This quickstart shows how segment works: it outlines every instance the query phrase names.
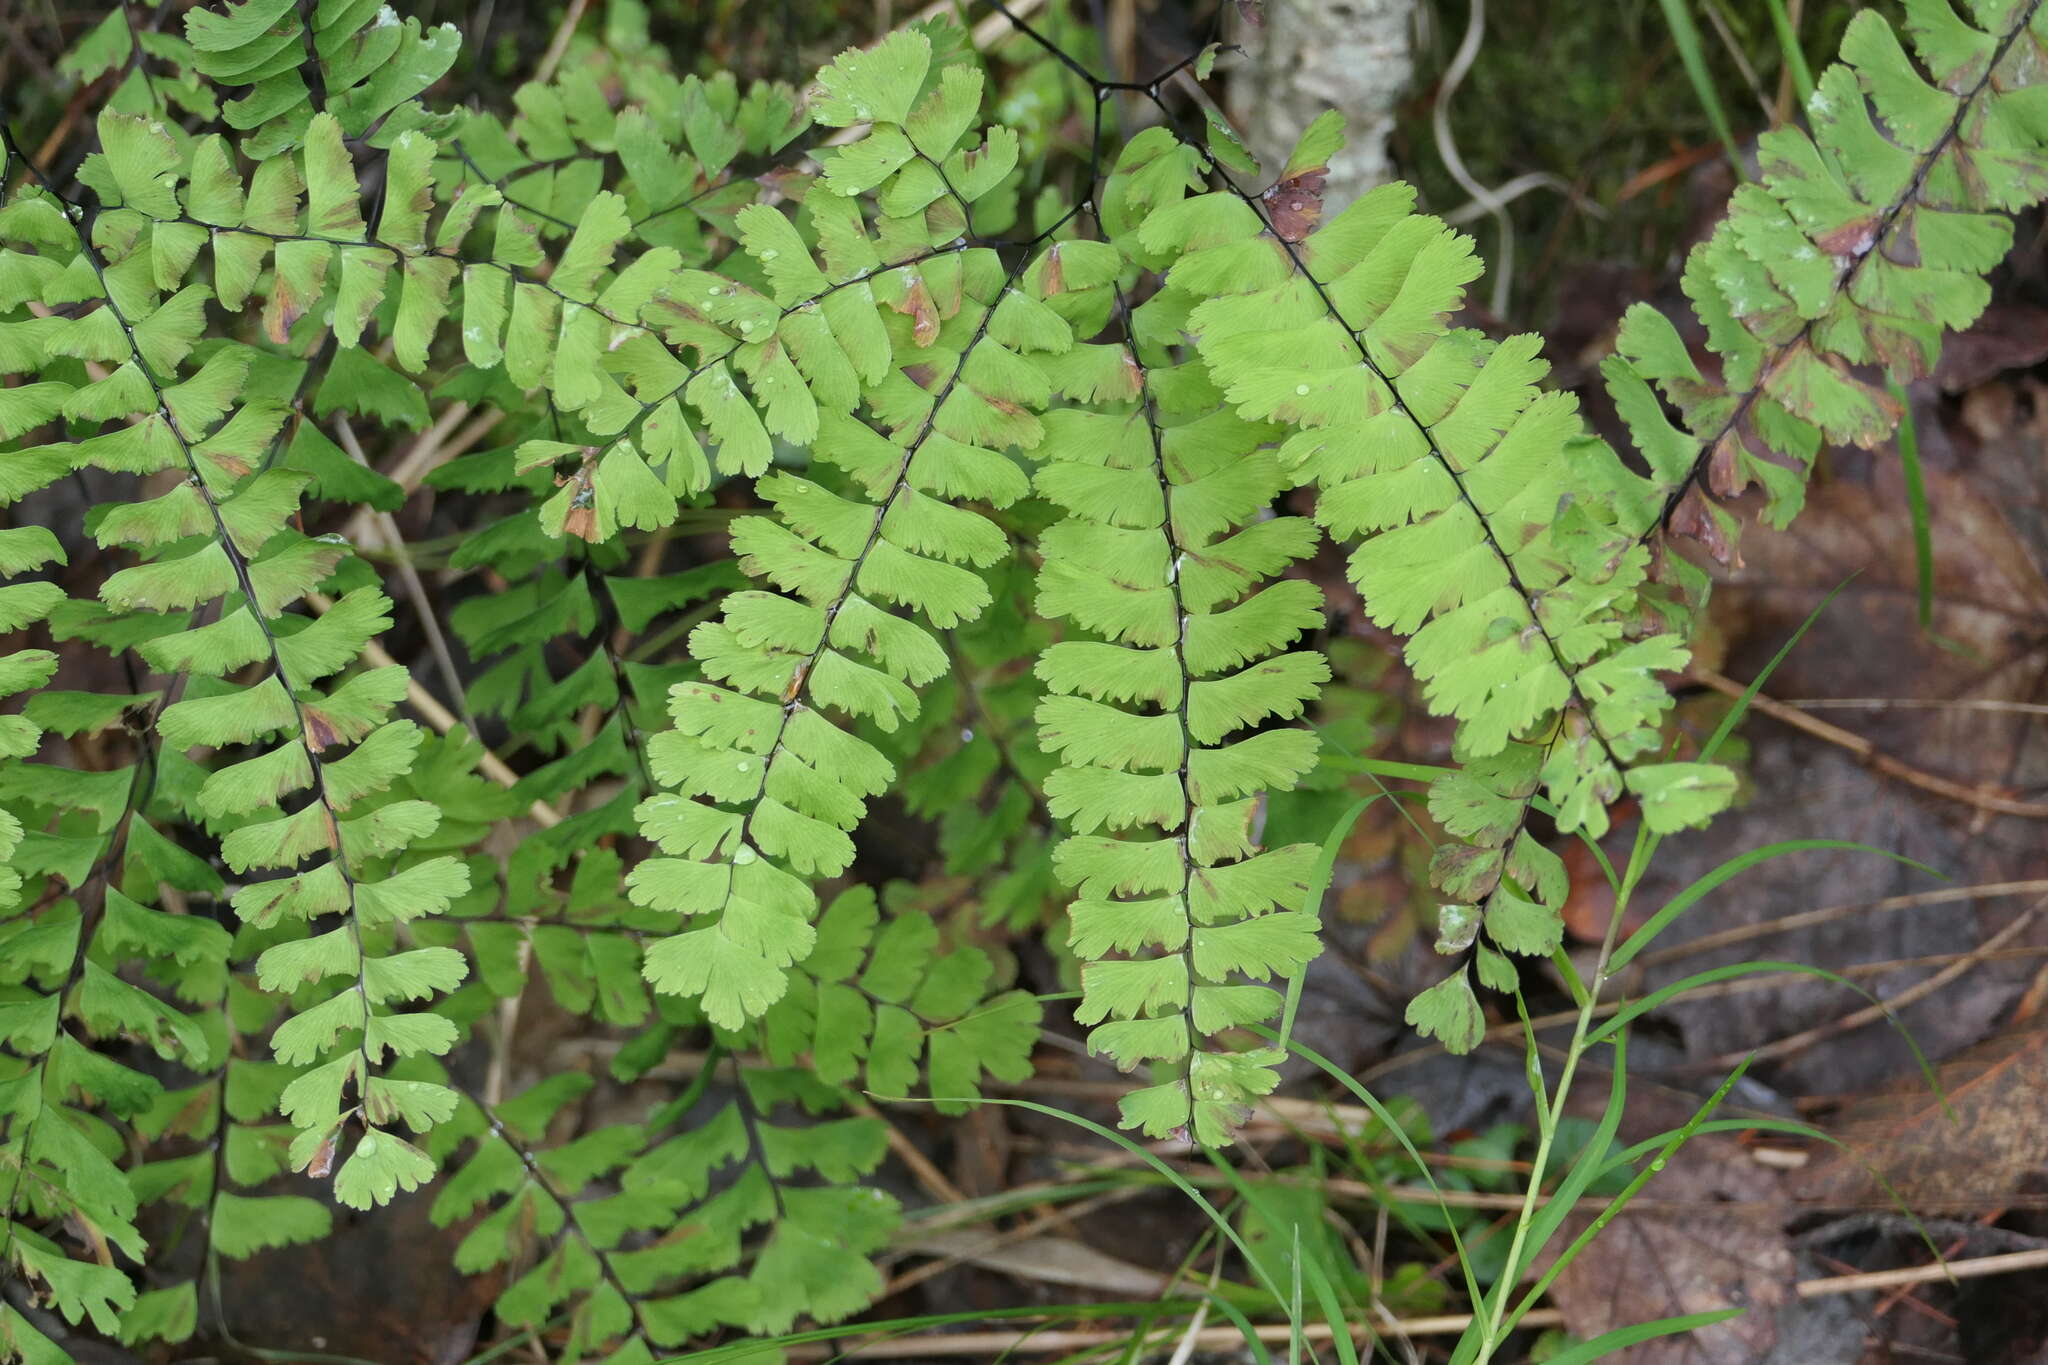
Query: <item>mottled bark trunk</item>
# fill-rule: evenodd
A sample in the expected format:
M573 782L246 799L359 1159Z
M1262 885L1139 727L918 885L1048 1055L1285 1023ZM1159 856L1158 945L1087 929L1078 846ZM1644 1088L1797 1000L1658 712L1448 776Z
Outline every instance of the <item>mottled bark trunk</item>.
M1395 104L1413 75L1412 32L1416 0L1265 0L1263 27L1239 22L1235 39L1251 56L1231 80L1231 113L1263 164L1277 174L1301 130L1325 109L1338 108L1346 117L1350 142L1329 168L1324 200L1332 213L1391 176L1386 147Z

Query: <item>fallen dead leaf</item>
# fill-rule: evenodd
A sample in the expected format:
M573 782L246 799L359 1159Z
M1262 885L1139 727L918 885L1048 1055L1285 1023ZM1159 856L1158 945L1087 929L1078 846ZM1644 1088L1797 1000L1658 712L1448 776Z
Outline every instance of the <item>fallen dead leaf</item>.
M222 1262L221 1295L235 1343L274 1350L279 1360L356 1358L396 1365L447 1365L467 1359L475 1348L479 1327L505 1280L502 1268L474 1277L456 1273L451 1260L468 1227L438 1228L429 1220L430 1197L417 1194L402 1197L371 1217L337 1209L333 1235L317 1243L262 1251L245 1260ZM179 1356L182 1360L216 1355L210 1348ZM248 1358L238 1349L219 1352L215 1358Z
M984 1227L927 1233L906 1248L920 1254L959 1259L983 1268L1042 1283L1089 1289L1115 1296L1134 1298L1155 1297L1167 1291L1171 1278L1098 1251L1072 1238L1045 1236L1006 1241Z
M1694 1205L1681 1212L1632 1214L1617 1219L1554 1281L1549 1298L1564 1313L1568 1330L1580 1339L1665 1317L1730 1308L1746 1309L1745 1313L1691 1333L1654 1340L1606 1358L1621 1365L1750 1365L1770 1352L1778 1338L1775 1310L1790 1299L1796 1266L1772 1202L1780 1198L1780 1176L1752 1162L1734 1138L1713 1135L1696 1138L1674 1155L1645 1191L1646 1197ZM1564 1244L1586 1225L1588 1215L1567 1220Z
M1839 1205L1890 1203L1895 1196L1918 1214L1978 1213L2017 1192L2048 1158L2048 1029L2031 1029L1994 1038L1941 1065L1937 1071L1948 1107L1917 1073L1895 1090L1856 1102L1836 1125L1848 1148L1801 1175L1796 1186L1800 1199Z
M1934 378L1939 387L1949 393L1963 393L2001 374L2032 367L2048 357L2048 310L2025 304L1997 304L1990 307L1968 331L1945 339Z
M1819 700L1813 713L1928 776L2036 799L2048 786L2048 731L2023 710L1999 706L2048 700L2048 655L2040 648L2048 618L2048 523L2036 511L2045 490L2040 459L2017 434L2004 444L1978 446L1956 430L1953 409L1920 389L1914 407L1932 522L1934 593L1932 629L1919 628L1912 519L1895 454L1830 451L1801 516L1787 532L1752 526L1742 542L1747 566L1725 575L1711 608L1728 646L1721 672L1747 683L1831 593L1833 598L1772 676L1769 692L1784 701ZM1817 741L1766 716L1753 715L1742 725L1751 795L1697 838L1667 843L1645 876L1636 899L1652 908L1734 855L1797 837L1852 840L1918 861L1965 885L2041 876L2044 845L2038 822L1991 815L1965 802L1931 796L1871 769L1849 750ZM1990 901L1957 912L1847 913L1672 962L1649 974L1647 990L1700 970L1763 958L1835 969L1883 962L1911 963L1863 982L1884 997L1913 986L2005 925L2013 907ZM1673 949L1701 935L1930 888L1925 874L1867 853L1810 852L1762 864L1694 906L1660 938L1659 949ZM1665 1012L1696 1062L1766 1045L1842 1019L1866 1003L1828 982L1786 978L1731 1009L1722 998L1679 1004ZM1904 1024L1932 1055L1959 1053L2002 1026L2034 963L1987 961L1902 1013ZM1774 1061L1761 1078L1787 1094L1855 1092L1882 1084L1912 1062L1896 1030L1877 1022ZM2032 928L2016 947L2042 943Z

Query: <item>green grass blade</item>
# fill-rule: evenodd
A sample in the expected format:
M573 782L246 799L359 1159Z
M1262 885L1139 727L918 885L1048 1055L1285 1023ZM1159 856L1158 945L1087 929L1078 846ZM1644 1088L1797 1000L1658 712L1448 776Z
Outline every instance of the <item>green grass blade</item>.
M1227 1239L1264 1283L1263 1287L1276 1301L1285 1302L1286 1296L1265 1274L1261 1264L1224 1215L1184 1176L1149 1150L1123 1134L1079 1115L1024 1099L983 1097L979 1102L1023 1109L1066 1122L1114 1144L1163 1176L1200 1209L1209 1220ZM936 1102L923 1100L895 1101L891 1102Z
M1727 114L1708 69L1703 41L1686 0L1660 0L1672 37L1687 75L1739 178L1747 180L1749 176Z
M1052 1306L1036 1305L1011 1308L923 1315L874 1322L846 1323L765 1338L755 1338L660 1357L657 1365L737 1365L744 1361L758 1361L764 1352L823 1342L838 1342L854 1337L887 1340L937 1328L981 1323L1024 1320L1049 1325L1054 1321L1081 1321L1152 1316L1163 1312L1192 1312L1196 1305L1193 1299L1174 1301L1130 1301Z
M572 1314L562 1313L539 1325L527 1328L464 1360L461 1365L482 1365L523 1348L527 1343L554 1331L569 1322Z
M1275 1216L1267 1194L1248 1181L1213 1148L1204 1148L1204 1153L1246 1205L1257 1211L1269 1227L1288 1226L1292 1231L1293 1243L1288 1306L1290 1327L1290 1361L1297 1360L1300 1347L1304 1280L1316 1299L1318 1307L1331 1331L1342 1365L1358 1365L1356 1352L1347 1326L1348 1320L1334 1286L1320 1245L1303 1246L1301 1222ZM1270 1281L1273 1277L1270 1266L1260 1277Z
M1817 87L1783 0L1765 0L1785 66L1790 73L1802 107L1809 101Z
M1828 593L1780 648L1746 688L1737 702L1724 717L1709 740L1702 748L1701 761L1710 761L1746 713L1753 699L1762 689L1769 679L1825 611L1854 578L1852 573Z
M1303 1337L1302 1327L1303 1323L1303 1261L1301 1249L1299 1224L1293 1226L1290 1294L1288 1304L1288 1321L1289 1329L1288 1356L1289 1365L1301 1365Z
M1884 1011L1887 1021L1899 1030L1930 1079L1932 1071L1911 1035L1878 997L1848 978L1810 964L1785 961L1753 961L1707 969L1669 984L1623 1006L1612 1016L1589 1034L1589 1045L1615 1033L1646 1013L1694 989L1727 980L1758 974L1783 973L1803 975L1851 990Z
M1229 1320L1239 1331L1252 1358L1256 1365L1272 1365L1271 1355L1256 1329L1242 1310L1238 1306L1226 1299L1212 1299L1211 1306Z
M1609 1098L1597 1127L1580 1152L1579 1157L1533 1219L1517 1265L1508 1266L1495 1288L1501 1295L1511 1297L1522 1276L1577 1203L1584 1192L1604 1170L1609 1150L1613 1147L1625 1109L1626 1097L1626 1034L1617 1034Z
M1633 1345L1658 1338L1688 1332L1742 1315L1744 1309L1723 1309L1675 1317L1617 1329L1566 1348L1546 1358L1546 1365L1581 1365L1606 1358Z
M1692 1136L1720 1133L1767 1132L1780 1133L1819 1143L1831 1144L1847 1152L1846 1144L1812 1125L1796 1120L1757 1116L1707 1120L1697 1124ZM1612 1157L1603 1172L1603 1176L1629 1166L1659 1150L1671 1136L1668 1131L1642 1141Z
M1457 770L1451 767L1359 757L1343 753L1325 753L1320 760L1334 769L1385 778L1430 782Z
M1471 1263L1458 1228L1458 1220L1442 1195L1428 1164L1409 1138L1405 1130L1382 1102L1354 1078L1319 1053L1303 1044L1290 1042L1287 1050L1308 1060L1353 1094L1384 1126L1412 1161L1421 1179L1436 1196L1472 1303L1479 1303L1484 1296L1470 1268ZM1253 1025L1252 1031L1278 1043L1278 1035L1269 1029Z

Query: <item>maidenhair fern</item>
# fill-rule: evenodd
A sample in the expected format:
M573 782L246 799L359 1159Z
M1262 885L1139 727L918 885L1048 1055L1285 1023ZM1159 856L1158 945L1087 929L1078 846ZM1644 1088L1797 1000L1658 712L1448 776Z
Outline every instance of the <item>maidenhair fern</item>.
M1036 929L1075 978L1087 1049L1139 1077L1122 1108L1131 1129L1219 1145L1278 1076L1260 1027L1317 952L1311 848L1264 836L1269 800L1316 778L1328 614L1302 564L1329 538L1372 622L1399 637L1427 708L1453 723L1458 769L1432 787L1441 950L1458 964L1409 1014L1456 1049L1481 1032L1479 995L1558 946L1565 874L1531 818L1597 838L1624 797L1661 833L1706 821L1733 797L1732 775L1682 752L1665 679L1684 666L1708 582L1682 542L1732 556L1744 489L1782 526L1822 446L1886 440L1898 414L1869 370L1912 379L1983 309L2016 212L2048 194L2047 19L2038 0L1911 0L1903 30L1861 13L1805 114L1759 141L1760 172L1684 270L1696 320L1631 309L1603 374L1632 446L1617 452L1546 379L1539 340L1454 325L1480 264L1467 241L1390 184L1325 217L1320 180L1343 131L1326 118L1268 175L1215 119L1188 129L1156 81L1126 85L1150 124L1118 143L1106 84L1016 20L1047 54L1006 126L966 31L920 22L838 57L805 89L676 75L628 2L495 113L442 97L461 39L369 0L244 0L153 30L115 12L64 63L107 91L82 163L38 165L9 123L0 234L0 698L0 1266L28 1292L0 1304L5 1352L55 1362L67 1329L138 1344L199 1333L217 1262L328 1235L333 1201L365 1210L415 1190L460 1234L457 1269L498 1276L497 1319L548 1334L561 1359L648 1360L723 1331L770 1334L864 1309L900 1208L874 1184L890 1135L871 1102L922 1094L950 1113L1029 1073L1043 1008L1005 937ZM511 1045L529 993L588 1023L597 1051L521 1090ZM1053 154L1062 125L1092 129L1079 168ZM636 1103L594 1107L600 1069Z

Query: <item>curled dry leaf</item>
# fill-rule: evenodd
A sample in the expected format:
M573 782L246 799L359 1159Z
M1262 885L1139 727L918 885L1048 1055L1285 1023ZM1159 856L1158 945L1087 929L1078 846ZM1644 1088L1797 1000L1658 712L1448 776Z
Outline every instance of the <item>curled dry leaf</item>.
M1285 241L1293 243L1304 240L1321 220L1327 167L1317 166L1277 182L1262 195L1275 234Z
M1697 542L1721 565L1738 570L1743 566L1740 554L1733 547L1712 505L1698 486L1693 486L1681 499L1670 520L1669 529L1674 537Z

